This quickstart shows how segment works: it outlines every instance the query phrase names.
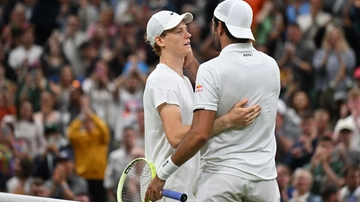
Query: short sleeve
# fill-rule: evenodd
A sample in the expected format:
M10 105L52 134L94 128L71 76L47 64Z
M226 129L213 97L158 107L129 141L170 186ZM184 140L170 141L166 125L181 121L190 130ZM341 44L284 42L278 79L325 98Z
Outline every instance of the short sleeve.
M151 82L152 89L151 87L151 97L153 98L155 107L156 108L162 104L164 103L178 105L179 107L179 102L177 94L178 90L175 81L169 78L162 78L164 77L153 80Z
M214 111L218 111L217 110L219 103L219 98L220 80L218 75L214 68L210 67L212 66L202 64L199 68L197 75L196 81L195 92L195 103L194 110L202 109Z

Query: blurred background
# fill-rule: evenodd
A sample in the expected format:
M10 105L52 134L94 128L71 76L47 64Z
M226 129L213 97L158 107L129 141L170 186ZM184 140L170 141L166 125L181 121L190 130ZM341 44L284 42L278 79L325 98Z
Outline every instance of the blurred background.
M118 181L125 166L134 158L144 156L144 128L142 96L146 78L158 62L158 58L144 39L146 24L151 15L160 10L170 10L178 13L191 12L195 20L188 24L193 52L200 63L219 55L213 48L211 33L211 21L214 9L221 0L0 0L0 191L28 195L92 202L115 202ZM280 68L281 76L281 86L275 132L278 148L276 157L279 187L283 201L360 201L360 0L246 0L254 10L252 29L256 39L252 45L276 59Z

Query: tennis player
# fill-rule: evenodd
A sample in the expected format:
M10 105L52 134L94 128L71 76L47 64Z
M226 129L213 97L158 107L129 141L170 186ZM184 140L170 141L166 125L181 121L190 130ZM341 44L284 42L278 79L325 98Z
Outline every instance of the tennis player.
M197 202L232 202L236 201L249 202L276 202L281 200L276 180L275 156L276 146L274 131L278 100L280 89L280 82L279 67L274 59L254 49L251 42L254 38L250 28L253 15L251 7L243 0L226 0L218 4L214 12L212 30L215 49L221 51L219 56L200 65L196 80L194 116L191 129L183 139L173 155L166 159L164 163L157 169L157 175L150 184L145 199L155 201L161 198L160 193L166 181L183 164L196 155L201 148L206 151L201 158L201 172L194 190ZM243 128L238 128L224 131L220 134L210 138L213 125L215 119L224 115L239 100L249 97L249 104L259 103L262 112L253 123ZM189 174L183 174L183 178Z
M153 162L157 170L170 154L172 154L178 146L185 135L190 129L190 125L192 121L194 104L194 94L192 86L188 78L183 75L183 67L189 70L192 74L196 74L199 65L193 56L190 41L191 34L187 30L186 24L192 21L193 17L191 13L185 13L181 15L170 11L160 11L152 16L148 21L146 38L148 42L153 48L154 52L160 57L160 62L152 73L148 77L143 97L144 105L145 133L145 158ZM249 101L245 99L236 104L232 109L228 108L229 113L217 119L212 130L212 134L216 134L224 130L240 125L245 126L253 122L260 112L260 108L257 104L247 108L241 108ZM191 159L187 162L169 178L165 186L166 189L187 193L190 201L195 201L192 191L192 187L194 180L198 174L200 163L199 155L196 151ZM170 199L164 198L163 201L171 201ZM158 198L161 192L157 192ZM202 88L198 85L197 89Z

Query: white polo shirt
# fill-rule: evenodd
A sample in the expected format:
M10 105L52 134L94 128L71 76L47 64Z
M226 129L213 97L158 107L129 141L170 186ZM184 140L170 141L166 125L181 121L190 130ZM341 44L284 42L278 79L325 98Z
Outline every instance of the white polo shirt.
M200 109L217 111L216 118L225 114L239 101L248 97L249 101L247 107L258 103L261 107L261 113L252 124L244 128L239 128L235 130L227 130L220 134L211 138L202 150L201 163L201 167L204 172L234 175L250 180L270 180L276 178L275 160L276 144L274 132L275 124L275 120L280 89L280 77L279 68L275 60L265 54L254 49L251 43L244 44L232 44L225 47L222 51L219 56L211 60L200 65L196 80L195 99L195 110Z
M194 95L190 81L186 76L182 77L169 67L163 64L158 64L154 71L149 76L146 83L143 100L144 109L145 131L145 158L153 162L156 168L157 168L176 150L171 147L166 137L161 119L157 109L157 107L164 103L177 105L180 107L183 125L191 125L193 115L194 99ZM180 192L184 192L189 196L188 201L194 201L195 199L192 193L192 189L193 183L198 174L200 165L200 160L199 153L183 165L172 175L167 180L164 189L168 189ZM166 201L173 201L167 198L166 198Z

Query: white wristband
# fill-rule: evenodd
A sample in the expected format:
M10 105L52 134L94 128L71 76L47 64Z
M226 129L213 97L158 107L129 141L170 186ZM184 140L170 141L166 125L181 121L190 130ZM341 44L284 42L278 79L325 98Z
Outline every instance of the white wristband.
M158 168L157 173L157 174L160 179L165 181L166 180L176 171L179 167L174 164L171 159L171 157L170 155L163 164Z

